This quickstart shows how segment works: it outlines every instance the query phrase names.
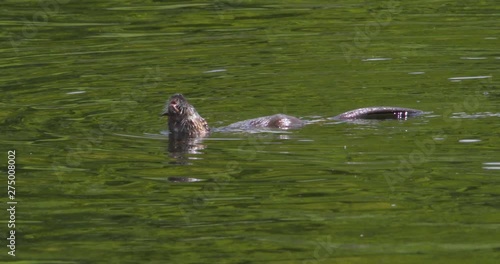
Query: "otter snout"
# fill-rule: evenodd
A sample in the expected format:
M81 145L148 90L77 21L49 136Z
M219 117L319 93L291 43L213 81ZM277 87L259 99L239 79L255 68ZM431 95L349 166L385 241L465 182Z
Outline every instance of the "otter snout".
M178 103L178 102L174 100L172 100L169 105L168 110L170 112L174 112L178 114L182 111L180 109Z
M174 114L182 114L182 103L186 101L182 94L175 94L169 99L168 103L165 108L163 114L162 112L161 116L170 116Z

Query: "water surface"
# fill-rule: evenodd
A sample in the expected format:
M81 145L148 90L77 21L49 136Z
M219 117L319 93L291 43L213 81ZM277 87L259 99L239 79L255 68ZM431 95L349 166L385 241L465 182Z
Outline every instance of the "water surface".
M200 1L178 2L152 1L139 2L119 1L6 1L2 7L0 101L2 164L7 164L7 150L15 150L17 166L16 258L9 256L5 246L0 258L8 261L84 263L413 263L492 263L499 258L499 138L500 94L498 88L498 4L494 1L416 1L410 2L390 1L312 1ZM182 92L214 128L242 120L277 113L285 113L316 122L301 129L271 133L214 133L208 138L195 142L188 153L172 153L166 134L166 120L159 116L168 96ZM350 109L378 105L402 106L425 110L426 115L409 120L357 123L341 122L327 119ZM169 177L198 178L200 182L170 183ZM7 215L2 214L2 230L7 238Z

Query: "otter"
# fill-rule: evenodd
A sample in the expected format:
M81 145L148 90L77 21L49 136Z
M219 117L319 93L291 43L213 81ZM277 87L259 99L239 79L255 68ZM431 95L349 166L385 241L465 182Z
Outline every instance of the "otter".
M196 110L185 98L182 94L175 94L168 100L162 115L168 117L168 125L170 133L175 138L195 138L208 136L210 132L210 128L204 118L201 117ZM376 119L393 119L404 120L408 118L422 114L424 111L407 108L383 106L375 107L360 108L337 115L330 119L339 120ZM307 122L295 117L283 114L276 114L237 122L224 127L224 129L231 130L247 130L264 128L279 129L287 130L299 128L307 124Z
M201 117L193 106L186 100L182 94L175 94L169 99L162 115L168 116L168 124L169 130L171 134L178 135L184 137L204 137L208 135L210 131L208 124L205 119Z

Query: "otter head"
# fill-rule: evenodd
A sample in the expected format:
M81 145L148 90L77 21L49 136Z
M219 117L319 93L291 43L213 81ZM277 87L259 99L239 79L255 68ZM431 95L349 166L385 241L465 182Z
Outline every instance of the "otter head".
M186 117L189 110L189 108L194 109L194 107L187 102L187 101L182 94L175 94L169 98L165 107L164 111L162 115L164 116L168 116L169 120L179 118Z
M174 94L167 102L164 111L162 114L164 116L168 116L168 124L170 133L177 136L184 137L202 137L208 135L209 129L207 122L199 115L194 107L186 100L182 94Z

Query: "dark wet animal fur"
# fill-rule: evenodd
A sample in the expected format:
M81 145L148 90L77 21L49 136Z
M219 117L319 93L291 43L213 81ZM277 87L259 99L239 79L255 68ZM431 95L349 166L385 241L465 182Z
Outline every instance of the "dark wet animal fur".
M168 124L170 133L175 139L205 137L209 135L210 129L206 121L201 117L193 106L180 94L174 94L168 101L163 114L169 117ZM410 117L422 114L423 112L419 110L407 108L382 106L380 107L373 107L361 108L346 112L336 116L332 119L341 120L374 119L395 119L404 120ZM242 121L231 124L223 128L226 130L241 130L264 129L268 128L273 129L293 129L303 127L307 122L292 116L281 114L266 116Z
M336 116L332 119L342 120L365 119L394 119L405 120L409 117L417 116L423 113L423 111L407 108L395 107L382 106L378 107L373 107L361 108L346 112Z
M304 121L292 116L281 114L276 114L274 115L261 117L259 118L251 119L234 123L224 128L229 129L238 129L247 130L258 128L269 128L288 129L292 129L299 128L305 125Z
M203 137L208 135L210 131L209 127L205 119L201 117L193 106L186 100L182 94L176 94L171 96L166 105L163 115L168 116L168 125L170 133L179 137Z

